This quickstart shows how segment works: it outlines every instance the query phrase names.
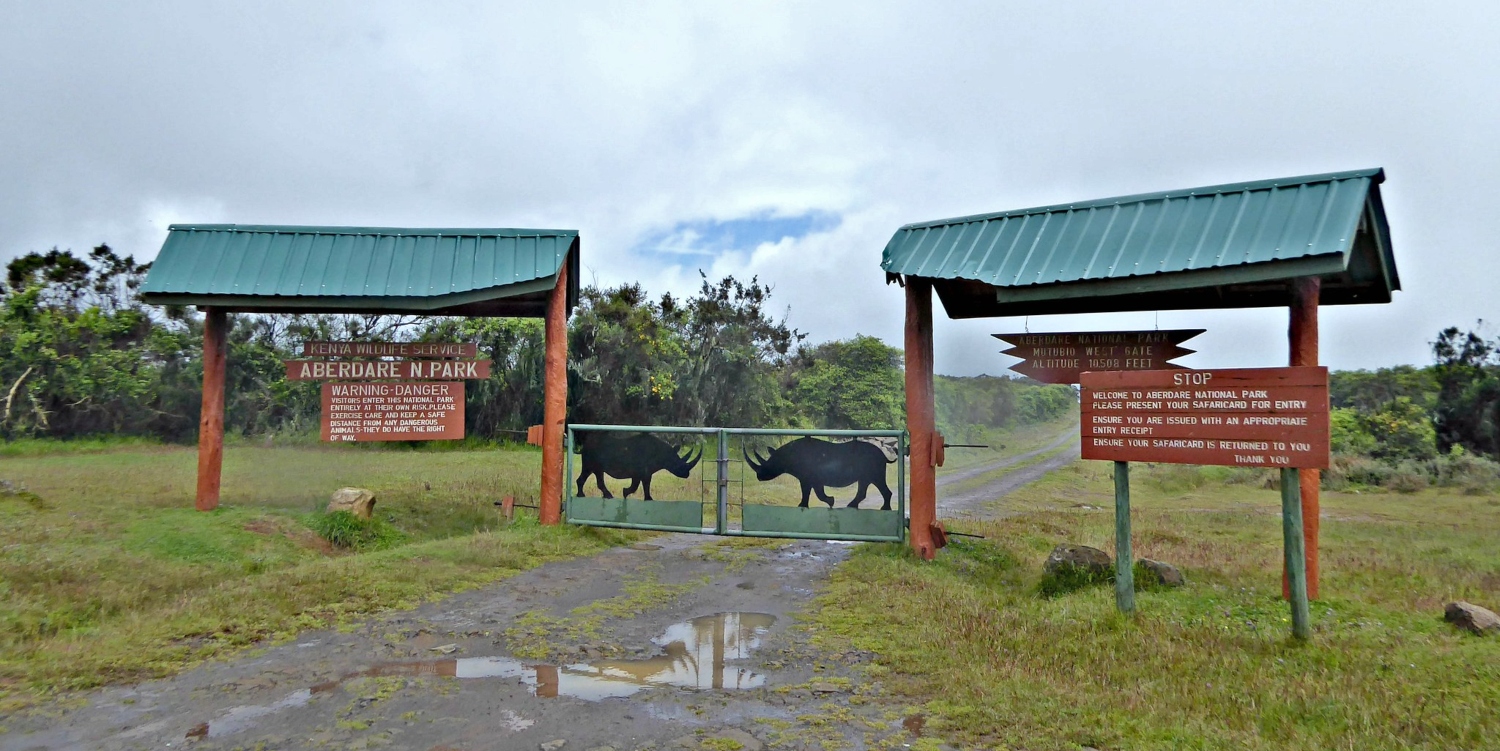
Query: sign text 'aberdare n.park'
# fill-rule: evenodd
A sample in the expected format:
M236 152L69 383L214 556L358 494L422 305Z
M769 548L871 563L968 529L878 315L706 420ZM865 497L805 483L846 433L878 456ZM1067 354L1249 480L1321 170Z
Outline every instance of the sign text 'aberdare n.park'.
M292 381L325 380L432 379L446 380L461 379L486 379L490 377L491 360L285 360L287 379Z
M1323 367L1292 367L1284 368L1086 372L1081 377L1082 459L1284 468L1328 468L1329 459L1329 401L1328 370Z
M329 441L455 440L464 438L464 383L417 382L410 383L322 383L322 440Z
M1009 368L1044 383L1078 384L1080 373L1091 371L1130 371L1171 369L1184 367L1168 361L1195 352L1177 345L1202 333L1203 329L1190 330L993 334L997 338L1013 346L1003 353L1023 360Z

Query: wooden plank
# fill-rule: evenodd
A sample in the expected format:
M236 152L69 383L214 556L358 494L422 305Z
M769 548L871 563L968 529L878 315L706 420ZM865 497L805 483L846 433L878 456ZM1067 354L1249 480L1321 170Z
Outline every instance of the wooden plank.
M389 357L434 359L439 358L476 358L478 353L477 345L472 343L434 342L373 342L309 341L302 344L302 356L309 357L361 358Z
M1082 373L1098 371L1186 369L1169 361L1195 352L1179 346L1182 342L1203 333L1203 329L1144 331L1032 333L993 334L997 338L1014 346L1001 353L1023 359L1009 369L1047 383L1078 384Z
M465 430L465 388L462 382L443 382L387 383L322 383L322 440L336 442L423 440L454 440L463 438Z
M1327 371L1321 367L1292 368L1086 372L1082 377L1081 451L1083 459L1247 466L1317 468L1328 466L1329 440Z
M363 381L387 379L396 380L479 380L488 379L491 374L491 360L285 360L286 378L293 381L359 380Z

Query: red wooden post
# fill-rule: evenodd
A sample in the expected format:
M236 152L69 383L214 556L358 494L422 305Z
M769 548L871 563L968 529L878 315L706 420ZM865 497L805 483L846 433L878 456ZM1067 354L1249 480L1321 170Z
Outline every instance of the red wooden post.
M1290 309L1289 336L1290 366L1315 366L1319 364L1319 345L1318 312L1321 283L1319 277L1299 277L1293 281L1293 299ZM1300 494L1302 511L1308 599L1317 599L1319 588L1319 506L1320 470L1303 468L1300 472ZM1290 597L1290 587L1284 571L1284 595Z
M195 506L200 512L216 509L220 497L223 444L223 424L227 351L227 314L221 309L210 307L204 309L203 383L200 420L198 467Z
M567 321L568 260L565 259L558 272L555 286L549 296L545 320L544 399L542 450L542 473L540 481L539 517L542 524L555 525L561 522L561 505L566 403Z
M905 327L905 385L907 428L910 434L910 545L924 559L931 560L937 551L932 534L932 526L936 520L935 450L935 407L933 389L933 324L930 280L907 277L905 286L906 304Z

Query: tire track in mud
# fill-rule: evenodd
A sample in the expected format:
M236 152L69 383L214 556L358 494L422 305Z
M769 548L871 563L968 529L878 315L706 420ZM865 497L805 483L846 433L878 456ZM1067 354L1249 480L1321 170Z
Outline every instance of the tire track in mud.
M985 513L984 504L1002 497L1076 460L1080 454L1079 434L1076 427L1070 429L1048 444L1040 448L995 462L946 475L938 479L938 503L939 517L978 517L995 515ZM961 491L945 492L945 488L950 488L966 480L999 471L1053 451L1058 452L1042 460L1001 475L980 486Z

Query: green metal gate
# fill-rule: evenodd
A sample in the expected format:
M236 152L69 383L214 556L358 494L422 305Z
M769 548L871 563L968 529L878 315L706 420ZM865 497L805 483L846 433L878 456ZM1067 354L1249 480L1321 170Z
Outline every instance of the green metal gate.
M567 427L565 521L583 525L737 536L900 542L905 539L907 435L900 430L814 430L668 427L576 424ZM792 473L760 480L768 459L795 442L801 448L841 455L857 454L858 464L865 472L860 481L841 486L808 484ZM632 478L631 473L610 474L587 462L591 451L650 465L633 473L648 478L644 483ZM632 498L622 492L609 499L587 491L590 479L596 488L610 481L631 480ZM850 485L868 492L858 508L822 500ZM886 460L875 479L871 449L847 446L857 441L872 444ZM799 493L810 498L806 506L793 505ZM690 460L696 447L699 459L714 458L713 462ZM757 456L761 470L749 459ZM650 481L660 484L652 492ZM817 497L807 496L810 486ZM657 496L647 501L647 491ZM575 473L592 470L588 476Z

